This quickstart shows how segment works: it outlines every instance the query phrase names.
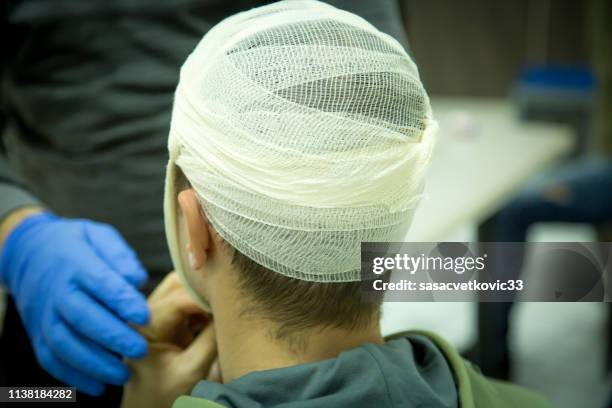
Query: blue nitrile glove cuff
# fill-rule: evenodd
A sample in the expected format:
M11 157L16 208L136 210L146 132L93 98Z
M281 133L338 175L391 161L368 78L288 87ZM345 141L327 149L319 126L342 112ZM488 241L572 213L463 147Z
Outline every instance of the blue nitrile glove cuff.
M9 293L13 291L16 284L16 280L18 273L16 273L18 269L15 265L19 256L19 242L27 232L38 225L60 218L50 212L45 211L37 214L33 214L29 216L16 225L8 235L5 240L0 252L0 282L8 289Z

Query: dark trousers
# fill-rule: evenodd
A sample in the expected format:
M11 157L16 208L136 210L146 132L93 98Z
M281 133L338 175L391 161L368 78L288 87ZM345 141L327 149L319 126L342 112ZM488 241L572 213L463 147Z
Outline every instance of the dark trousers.
M521 193L497 214L483 224L479 229L479 240L497 242L522 242L526 240L529 227L538 222L569 222L602 225L612 222L612 160L590 160L577 162L556 170L552 175L542 177ZM512 303L480 303L478 313L479 344L476 355L476 360L485 374L497 378L509 378L508 326ZM523 257L511 257L505 260L502 256L495 265L497 274L505 279L518 279L522 267Z

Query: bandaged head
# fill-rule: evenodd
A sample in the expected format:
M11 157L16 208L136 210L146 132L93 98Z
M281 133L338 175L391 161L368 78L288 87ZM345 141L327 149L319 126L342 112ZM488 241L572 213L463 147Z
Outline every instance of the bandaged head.
M431 154L436 126L433 119L428 97L420 81L417 67L399 43L358 16L316 1L283 1L235 15L221 22L206 34L182 67L176 92L168 145L170 157L167 174L165 200L166 232L175 268L183 275L188 266L180 255L177 213L177 169L196 192L209 222L226 242L249 258L271 270L292 278L321 282L355 281L360 279L360 242L401 240L405 235L422 191L424 173Z

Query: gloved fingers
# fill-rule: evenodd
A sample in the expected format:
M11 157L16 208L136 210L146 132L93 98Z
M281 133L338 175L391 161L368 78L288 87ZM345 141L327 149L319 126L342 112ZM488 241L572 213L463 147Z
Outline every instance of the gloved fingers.
M100 262L98 265L91 265L88 271L84 271L76 274L77 279L82 288L122 319L138 325L143 325L147 324L150 318L150 314L148 305L144 295L117 273Z
M49 350L55 357L75 370L94 379L106 383L121 385L125 383L129 377L129 371L123 362L116 356L105 350L94 343L80 336L71 330L59 316L51 323L47 323L43 330L43 335L46 344Z
M34 347L36 356L41 366L56 379L76 388L81 392L94 396L98 396L104 393L105 389L105 384L99 381L80 373L76 370L67 365L54 356L52 352L47 347L42 339L34 342Z
M84 337L122 356L133 358L140 358L146 355L148 346L144 338L137 332L109 311L102 305L82 291L76 290L71 293L58 305L59 313L72 329Z
M134 251L127 243L117 230L110 225L98 223L89 222L85 224L85 234L89 243L95 251L110 267L118 272L129 282L140 288L147 281L148 277L147 273Z

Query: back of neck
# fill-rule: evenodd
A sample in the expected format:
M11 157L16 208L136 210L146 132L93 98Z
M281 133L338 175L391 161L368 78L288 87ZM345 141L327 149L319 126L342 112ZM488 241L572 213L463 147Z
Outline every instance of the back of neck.
M280 368L334 358L343 352L357 347L365 343L384 344L378 320L368 327L351 330L339 328L315 328L277 338L277 329L273 323L265 320L257 320L242 316L226 317L222 315L215 314L215 322L218 345L219 359L224 384L251 372Z

